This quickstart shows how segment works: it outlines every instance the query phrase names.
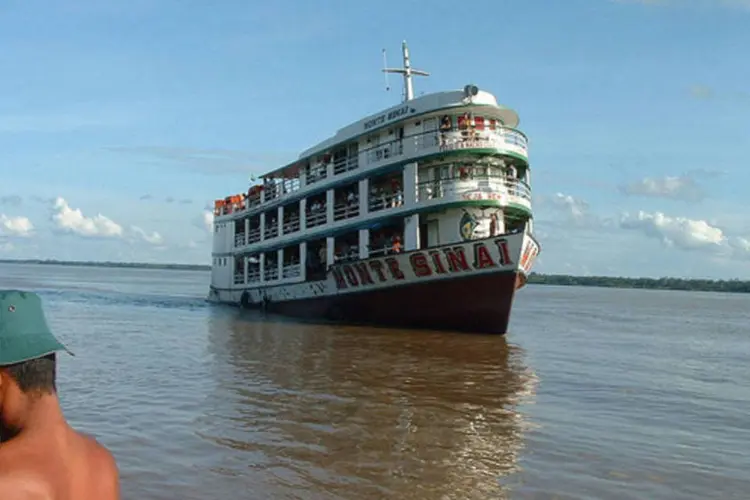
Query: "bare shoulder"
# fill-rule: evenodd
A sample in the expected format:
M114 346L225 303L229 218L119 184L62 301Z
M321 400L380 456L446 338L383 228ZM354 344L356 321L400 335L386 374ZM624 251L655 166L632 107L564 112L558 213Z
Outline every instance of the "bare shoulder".
M17 468L13 470L4 469L0 474L0 492L2 492L2 500L50 500L53 498L51 485L40 475L33 472Z
M110 451L93 437L85 434L79 433L79 435L83 440L87 449L87 453L99 460L101 460L101 463L116 469L116 463L114 457Z
M95 471L94 477L97 477L98 488L101 493L101 498L108 500L119 500L119 473L116 461L112 453L94 438L84 434L79 434L83 440L88 463L92 471Z

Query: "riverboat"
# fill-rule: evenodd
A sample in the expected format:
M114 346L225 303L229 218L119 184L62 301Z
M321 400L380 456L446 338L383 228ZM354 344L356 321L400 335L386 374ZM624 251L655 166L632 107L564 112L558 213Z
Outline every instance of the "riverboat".
M459 90L431 93L414 98L412 76L429 74L411 67L406 42L402 43L403 67L382 70L404 76L404 102L347 125L328 139L302 152L296 161L265 174L245 192L215 200L211 280L208 300L295 317L384 326L506 334L516 291L524 286L541 247L533 235L533 217L527 136L518 129L519 117L515 111L499 104L494 95L471 84Z

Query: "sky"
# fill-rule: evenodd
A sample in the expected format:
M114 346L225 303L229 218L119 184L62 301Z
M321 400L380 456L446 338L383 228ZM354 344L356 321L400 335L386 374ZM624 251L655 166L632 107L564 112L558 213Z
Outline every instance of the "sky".
M458 89L472 82L520 113L520 129L529 136L536 234L543 249L535 269L539 272L590 275L750 279L749 161L750 157L750 0L476 0L462 4L448 0L356 2L348 0L255 2L178 0L3 0L0 11L0 259L26 258L210 264L212 200L247 190L251 177L277 168L342 127L401 101L400 80L392 78L386 92L381 49L388 49L390 66L398 64L401 40L408 40L413 65L432 74L414 81L416 94Z

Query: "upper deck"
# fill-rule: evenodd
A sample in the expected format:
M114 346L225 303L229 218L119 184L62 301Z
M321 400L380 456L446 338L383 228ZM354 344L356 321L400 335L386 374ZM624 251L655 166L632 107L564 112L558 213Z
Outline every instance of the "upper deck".
M363 135L374 133L385 127L393 126L399 122L413 119L441 111L447 111L453 108L466 107L489 106L493 107L492 114L497 119L506 127L512 129L517 127L519 123L519 117L514 110L498 105L496 97L489 92L478 90L478 94L473 96L465 90L438 92L422 96L386 109L341 128L335 135L302 152L298 159L302 160L340 144L357 138ZM279 170L275 170L264 175L272 175Z
M468 85L464 90L433 93L403 103L366 117L341 129L333 136L301 153L298 160L261 176L262 182L243 194L217 201L215 215L221 217L265 210L282 203L290 202L409 163L435 157L476 152L483 154L504 155L528 168L528 141L525 135L515 128L519 122L518 114L511 109L498 105L495 96Z

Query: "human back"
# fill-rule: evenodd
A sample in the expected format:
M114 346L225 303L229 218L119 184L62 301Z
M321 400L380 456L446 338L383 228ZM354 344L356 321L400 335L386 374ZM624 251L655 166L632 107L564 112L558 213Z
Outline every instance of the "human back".
M116 463L111 453L94 439L76 431L66 422L57 396L56 383L56 351L66 350L48 330L38 295L23 292L0 290L0 500L48 499L53 500L119 500L119 481Z
M9 491L16 491L19 499L70 500L120 500L117 467L111 454L95 440L68 427L51 433L40 433L36 435L28 435L20 434L10 441L0 445L0 499L5 500L13 500L13 496L8 497Z

